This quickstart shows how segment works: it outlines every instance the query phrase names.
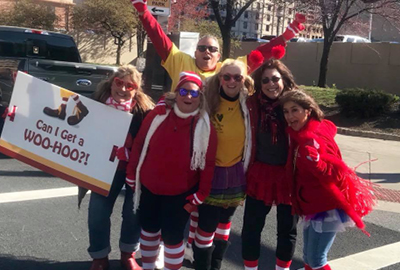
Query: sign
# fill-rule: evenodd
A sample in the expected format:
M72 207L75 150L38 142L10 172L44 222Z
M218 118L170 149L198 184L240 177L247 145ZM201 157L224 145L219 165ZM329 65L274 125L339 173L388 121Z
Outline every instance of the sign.
M0 152L61 178L106 196L109 192L118 163L115 153L117 148L124 145L132 117L129 113L117 110L95 101L21 72L18 73L8 111L15 111L14 115L7 116L0 140Z
M170 14L170 8L171 4L170 0L148 0L147 3L149 11L150 9L151 14L161 16L169 16Z

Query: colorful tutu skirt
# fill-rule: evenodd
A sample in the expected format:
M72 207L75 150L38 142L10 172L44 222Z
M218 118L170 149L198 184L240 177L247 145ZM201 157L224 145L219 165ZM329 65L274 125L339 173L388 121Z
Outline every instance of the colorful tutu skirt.
M291 205L291 186L286 175L285 166L275 166L260 162L255 162L250 168L247 175L247 189L246 193L253 198L262 201L267 205L275 205L284 204Z
M305 229L309 226L312 226L315 231L319 233L326 232L344 232L347 227L353 227L356 225L349 216L343 210L339 209L328 210L330 211L321 212L316 214L303 216L301 222Z
M239 162L234 165L230 167L220 167L216 166L214 172L214 176L212 182L212 187L210 193L210 195L206 198L204 203L207 204L226 208L231 207L236 207L243 204L245 198L246 184L246 179L245 179L243 163Z

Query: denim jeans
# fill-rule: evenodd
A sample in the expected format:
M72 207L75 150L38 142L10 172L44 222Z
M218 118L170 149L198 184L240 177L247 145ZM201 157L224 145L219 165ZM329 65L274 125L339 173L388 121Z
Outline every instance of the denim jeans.
M107 257L111 250L110 240L111 216L115 202L125 183L125 171L117 171L114 178L108 197L103 196L93 192L91 194L89 204L88 220L89 234L89 239L90 245L88 249L89 254L93 259L97 259ZM134 214L133 209L133 190L128 186L126 186L125 195L122 212L122 223L119 244L120 250L124 252L134 252L138 250L139 246L140 227L138 214Z
M327 255L332 245L336 235L336 232L325 232L319 233L315 231L311 225L304 229L303 234L304 239L303 256L304 262L314 269L315 268L321 268L327 264Z

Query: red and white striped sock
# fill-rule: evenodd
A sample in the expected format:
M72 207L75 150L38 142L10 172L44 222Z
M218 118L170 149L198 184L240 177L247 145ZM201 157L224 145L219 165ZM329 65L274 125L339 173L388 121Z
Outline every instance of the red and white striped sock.
M245 270L257 270L258 268L258 260L250 261L244 260Z
M176 245L170 245L164 244L164 269L167 270L177 270L181 268L183 262L184 256L184 247L183 240L182 242Z
M197 228L195 236L195 245L199 248L207 248L211 247L213 243L214 233L214 232L211 233L205 232L199 228Z
M196 230L198 226L198 218L199 216L198 211L193 211L190 216L190 220L189 235L187 241L187 243L191 246L193 243L195 236Z
M292 262L292 260L288 261L283 261L277 258L276 259L276 266L275 270L290 270L290 266Z
M215 238L216 238L227 241L229 240L230 231L231 227L231 222L227 223L219 223L216 230L215 234Z
M142 266L143 270L153 270L155 267L155 262L157 258L159 249L160 241L161 231L159 231L155 233L148 232L142 229L141 231L140 242L140 248L142 259Z
M74 101L75 101L76 104L80 102L79 97L79 95L74 95L72 96Z

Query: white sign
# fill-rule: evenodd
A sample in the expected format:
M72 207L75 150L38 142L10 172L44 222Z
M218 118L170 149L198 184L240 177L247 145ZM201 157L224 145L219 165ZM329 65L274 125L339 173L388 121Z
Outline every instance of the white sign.
M117 148L124 145L132 117L129 113L120 111L72 92L23 73L19 72L16 81L10 103L9 110L15 109L15 115L6 117L4 128L0 140L0 151L8 155L54 175L101 194L107 195L110 189L118 163L115 153Z
M151 14L161 16L168 16L170 15L170 11L171 1L169 0L148 0L147 3L149 11L150 9Z

